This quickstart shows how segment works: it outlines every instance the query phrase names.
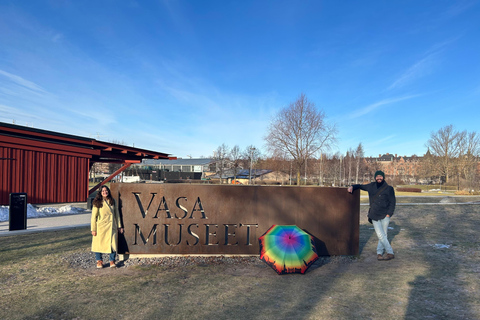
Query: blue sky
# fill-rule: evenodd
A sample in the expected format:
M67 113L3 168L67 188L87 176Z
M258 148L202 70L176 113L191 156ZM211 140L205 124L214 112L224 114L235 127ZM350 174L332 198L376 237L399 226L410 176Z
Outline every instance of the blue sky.
M264 151L264 139L271 117L303 93L338 127L338 143L330 152L344 152L362 143L367 157L387 153L403 155L424 155L430 133L452 123L457 130L478 131L480 115L480 1L210 1L55 1L0 1L0 121L110 141L115 141L180 157L210 156L219 145L247 147L252 144Z

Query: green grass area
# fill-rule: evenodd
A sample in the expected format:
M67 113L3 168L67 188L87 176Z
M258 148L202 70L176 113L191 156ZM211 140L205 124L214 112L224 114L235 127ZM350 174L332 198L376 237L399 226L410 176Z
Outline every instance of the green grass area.
M424 192L435 192L439 191L448 192L453 192L457 191L457 187L455 186L435 185L398 185L397 188L412 188L421 189L423 193Z

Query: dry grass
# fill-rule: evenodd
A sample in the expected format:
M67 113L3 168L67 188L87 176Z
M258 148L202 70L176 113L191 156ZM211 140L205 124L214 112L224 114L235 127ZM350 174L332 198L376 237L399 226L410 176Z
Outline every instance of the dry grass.
M361 206L360 244L361 254L350 259L324 259L313 265L305 275L289 275L279 276L271 269L262 264L250 265L234 265L218 264L170 268L155 266L141 266L115 269L79 269L62 259L89 249L90 239L87 228L1 238L0 255L0 319L213 319L217 318L228 319L480 319L480 258L479 254L480 206L473 205L401 206L397 208L389 233L396 255L394 261L377 262L375 251L377 241L372 228L365 218L367 207Z

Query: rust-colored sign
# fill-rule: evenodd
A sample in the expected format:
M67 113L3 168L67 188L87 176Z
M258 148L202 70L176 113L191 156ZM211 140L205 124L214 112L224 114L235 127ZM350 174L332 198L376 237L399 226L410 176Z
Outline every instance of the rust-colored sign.
M125 231L120 242L119 254L203 254L222 255L259 254L259 245L258 238L274 224L281 225L296 225L315 237L318 255L356 255L359 251L359 192L350 195L345 188L326 188L316 187L212 185L158 184L128 184L116 183L111 185L112 194L118 201Z

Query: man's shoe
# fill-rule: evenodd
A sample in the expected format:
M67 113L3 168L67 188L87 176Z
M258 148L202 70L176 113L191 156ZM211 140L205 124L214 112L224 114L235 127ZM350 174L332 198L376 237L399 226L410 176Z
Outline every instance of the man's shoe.
M383 255L379 254L377 254L377 260L381 261L384 260L384 259Z
M114 261L110 261L110 268L116 268L116 265Z
M394 259L394 254L387 254L385 258L383 259L385 260L388 261L386 260L390 260Z
M96 267L98 269L104 268L103 267L103 261L101 260L97 260Z

